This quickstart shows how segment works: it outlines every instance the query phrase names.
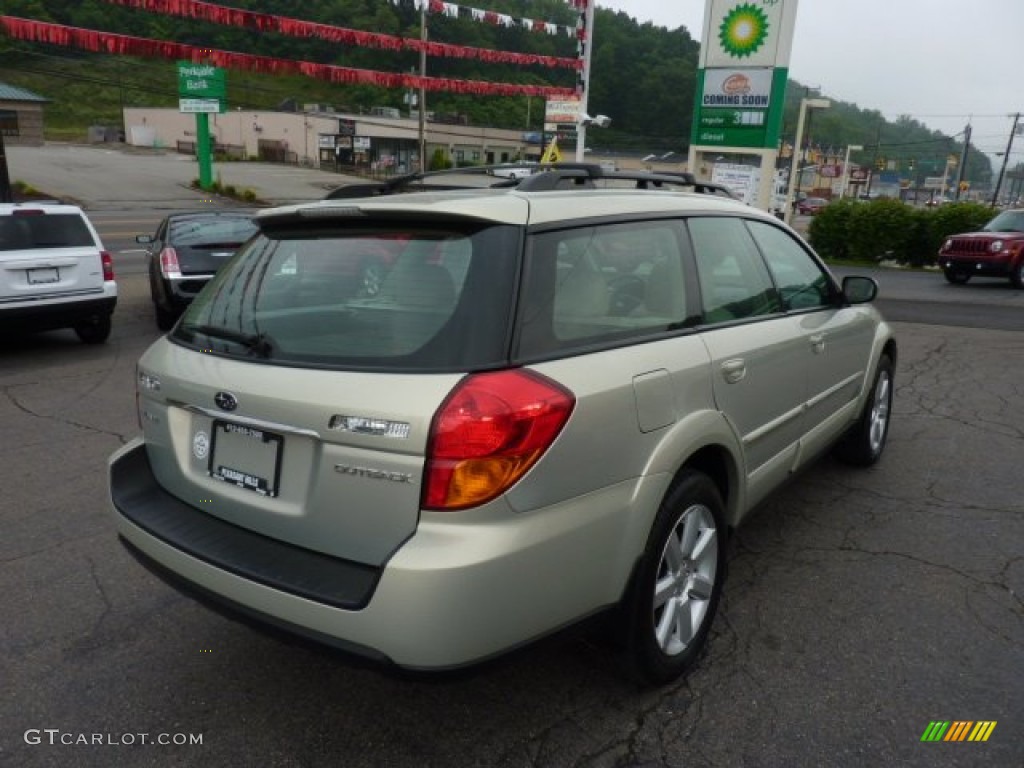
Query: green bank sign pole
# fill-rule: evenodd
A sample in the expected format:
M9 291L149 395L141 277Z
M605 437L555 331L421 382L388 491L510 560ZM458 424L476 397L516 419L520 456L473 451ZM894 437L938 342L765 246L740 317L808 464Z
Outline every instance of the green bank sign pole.
M179 110L184 113L194 113L196 117L196 148L199 167L199 182L202 189L209 189L212 185L212 157L208 115L226 112L226 79L224 70L207 64L199 64L181 60L177 64L179 89Z

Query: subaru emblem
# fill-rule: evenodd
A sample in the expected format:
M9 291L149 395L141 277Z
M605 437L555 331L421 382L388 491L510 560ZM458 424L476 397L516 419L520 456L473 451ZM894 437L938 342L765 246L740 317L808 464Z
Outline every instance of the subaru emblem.
M218 408L225 411L234 411L238 406L238 400L232 393L221 391L214 396L214 401Z

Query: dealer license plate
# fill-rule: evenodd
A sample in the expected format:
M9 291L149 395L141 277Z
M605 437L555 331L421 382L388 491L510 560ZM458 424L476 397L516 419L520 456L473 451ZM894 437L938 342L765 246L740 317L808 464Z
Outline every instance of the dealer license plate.
M277 496L284 439L281 435L264 430L224 421L216 420L213 425L213 432L208 471L211 477L269 497Z

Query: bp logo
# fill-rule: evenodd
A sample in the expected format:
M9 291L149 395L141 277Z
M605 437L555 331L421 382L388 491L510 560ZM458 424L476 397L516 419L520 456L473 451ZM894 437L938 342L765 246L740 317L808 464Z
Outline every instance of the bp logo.
M755 5L745 3L735 7L726 14L719 30L719 37L722 48L732 57L739 58L752 55L764 44L768 33L769 22L765 13Z

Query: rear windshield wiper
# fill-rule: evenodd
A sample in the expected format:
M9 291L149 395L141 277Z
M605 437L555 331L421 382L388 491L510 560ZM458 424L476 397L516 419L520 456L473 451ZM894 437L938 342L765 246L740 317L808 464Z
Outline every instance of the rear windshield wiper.
M270 336L263 332L251 334L217 326L203 325L185 327L193 333L200 333L211 338L218 338L239 344L245 347L252 353L260 357L269 358L273 350L274 344Z

